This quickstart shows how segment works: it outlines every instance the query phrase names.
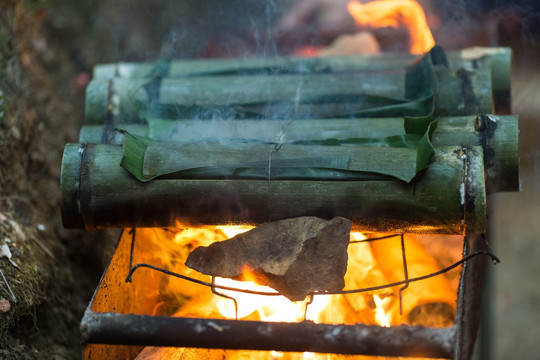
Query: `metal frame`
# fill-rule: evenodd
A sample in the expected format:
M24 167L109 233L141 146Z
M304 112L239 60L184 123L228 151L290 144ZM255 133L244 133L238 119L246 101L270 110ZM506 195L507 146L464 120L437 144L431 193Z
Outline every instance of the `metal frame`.
M85 359L99 359L105 351L109 359L122 358L114 356L115 348L97 347L90 344L191 347L256 350L265 350L373 355L380 356L415 356L469 360L472 353L478 327L486 257L477 256L464 262L459 286L457 316L454 326L447 328L428 328L420 326L396 326L387 328L378 326L316 324L310 321L294 323L282 323L255 321L139 315L126 313L116 304L111 303L102 293L110 290L111 285L125 283L125 272L130 264L131 245L126 237L121 237L114 255L81 322L82 341L90 351L85 351ZM487 248L487 242L484 235L465 236L463 257ZM117 278L107 282L106 277L119 270L122 274L112 274ZM125 354L125 350L120 348L119 353Z

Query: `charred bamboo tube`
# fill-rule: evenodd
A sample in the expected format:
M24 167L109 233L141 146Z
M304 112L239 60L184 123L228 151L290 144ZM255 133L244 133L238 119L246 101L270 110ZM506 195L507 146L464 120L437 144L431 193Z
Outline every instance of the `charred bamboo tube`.
M123 128L136 135L147 136L155 140L186 142L211 139L243 139L267 142L291 142L309 140L317 140L361 138L382 139L391 136L405 135L402 118L391 118L377 119L370 118L366 119L300 119L292 121L244 119L215 121L211 120L185 120L173 121L158 119L150 119L147 125L126 124ZM518 123L518 116L504 116L486 115L482 116L444 117L438 120L438 126L432 136L432 143L436 147L466 144L473 146L483 146L486 175L486 189L488 193L519 190ZM123 137L122 133L109 131L102 125L86 125L81 129L79 143L105 143L122 144Z
M122 147L114 145L68 144L64 152L61 181L63 222L65 227L93 229L111 227L160 227L175 226L179 223L190 225L215 224L255 224L300 216L318 216L323 218L342 216L351 219L356 230L394 232L461 234L483 233L485 229L485 188L482 152L478 147L454 146L437 149L436 160L422 175L419 181L407 184L401 181L368 181L254 180L209 180L155 179L143 184L121 167Z
M340 73L235 76L202 76L183 78L165 78L156 82L146 79L115 78L107 80L95 79L88 85L86 93L86 124L103 124L107 118L116 126L126 123L145 123L149 117L160 117L174 120L189 118L224 119L234 117L293 118L322 118L353 115L382 106L384 111L378 110L375 116L419 116L430 111L416 108L396 108L395 104L403 105L407 96L405 88L405 71L390 72ZM436 113L441 116L475 115L492 112L490 71L486 69L480 69L473 72L463 72L456 74L441 72L439 83L439 93L436 97Z

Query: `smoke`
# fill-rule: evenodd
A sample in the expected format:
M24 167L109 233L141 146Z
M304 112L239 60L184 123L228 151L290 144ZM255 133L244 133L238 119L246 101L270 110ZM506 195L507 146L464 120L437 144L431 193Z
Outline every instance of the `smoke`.
M87 44L85 57L92 63L100 63L122 61L147 61L159 58L170 59L209 57L238 57L250 55L263 56L276 55L276 45L270 38L270 31L276 20L282 16L290 0L233 0L229 1L209 0L202 1L194 0L157 0L153 1L139 0L99 0L89 7L92 13L87 16L92 19L85 29L85 36L83 43Z
M263 17L263 27L260 26L260 19L250 18L250 23L252 28L255 29L254 34L254 38L256 46L255 51L256 54L264 57L267 56L275 56L277 53L277 48L275 42L271 40L271 35L270 37L272 20L277 8L275 2L271 0L264 2Z

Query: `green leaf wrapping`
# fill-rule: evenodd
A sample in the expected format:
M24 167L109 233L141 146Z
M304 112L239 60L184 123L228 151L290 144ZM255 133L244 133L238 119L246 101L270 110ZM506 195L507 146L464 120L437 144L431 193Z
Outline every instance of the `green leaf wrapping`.
M335 102L336 100L366 102L376 106L342 116L393 116L400 114L405 117L403 123L406 134L380 138L357 138L314 140L307 139L286 143L272 143L254 140L231 139L178 142L153 141L124 132L124 156L121 165L139 180L144 182L157 178L192 179L256 179L277 180L281 179L344 180L398 180L409 182L432 162L435 152L430 140L438 122L434 121L434 103L438 88L432 62L432 55L440 62L444 55L438 48L434 48L432 53L428 53L406 72L406 98L402 99L373 95L357 96L345 95L319 96L315 98L305 98L301 101L323 104L327 101Z
M305 81L317 81L317 77L330 72L328 68L321 69L317 67L297 69L285 68L263 68L264 72L238 70L203 74L201 78L190 76L176 79L161 77L156 74L167 74L160 61L149 73L148 77L137 85L131 93L130 100L141 119L156 118L212 118L217 116L224 118L292 118L313 117L322 118L353 117L426 117L433 113L434 100L437 93L437 76L433 67L433 59L444 64L439 59L445 55L439 47L435 47L405 71L404 84L392 90L390 85L395 84L398 79L396 71L350 72L344 81L366 81L367 89L363 90L362 86L355 89L333 85L333 90L326 93L316 91L313 85L304 85L302 74L312 74ZM202 91L199 100L183 100L188 88L197 91L201 91L191 81L210 81L209 84L225 81L223 85L232 84L233 92L220 94L219 89ZM289 83L301 90L302 96L296 97L284 84ZM343 77L343 72L332 73L328 80ZM371 90L381 84L388 84L388 89ZM176 96L160 95L174 92L179 91ZM205 98L206 94L214 94L209 98ZM188 87L182 90L183 85Z
M351 139L335 140L328 143L315 142L289 143L278 144L265 142L232 140L220 141L205 141L182 143L177 142L153 141L122 131L124 135L124 150L121 165L139 180L145 182L156 178L177 179L242 179L281 180L327 180L331 181L348 180L398 180L409 182L431 161L433 150L427 134L423 137L403 135L380 140L370 139ZM357 146L366 143L379 146Z

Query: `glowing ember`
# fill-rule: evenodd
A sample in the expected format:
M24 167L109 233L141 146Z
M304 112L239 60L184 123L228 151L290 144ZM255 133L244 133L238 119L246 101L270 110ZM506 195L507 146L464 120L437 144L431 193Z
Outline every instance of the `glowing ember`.
M401 25L405 26L408 30L410 37L410 44L409 51L414 54L421 54L430 50L436 44L428 26L424 12L421 6L415 0L380 0L369 2L364 4L354 0L348 3L347 7L349 12L353 17L358 25L365 27L377 28L388 27L397 27Z

